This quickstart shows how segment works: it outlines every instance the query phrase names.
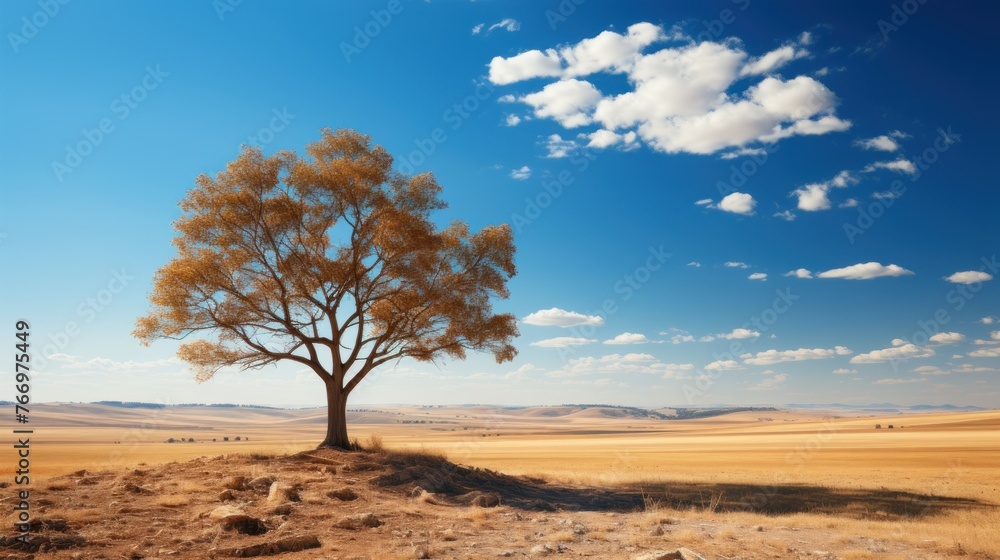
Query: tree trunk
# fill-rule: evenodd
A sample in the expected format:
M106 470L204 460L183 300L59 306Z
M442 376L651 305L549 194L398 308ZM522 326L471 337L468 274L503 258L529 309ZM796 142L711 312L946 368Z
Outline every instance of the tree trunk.
M329 382L326 387L328 406L328 424L326 437L319 447L328 447L348 450L352 449L347 433L346 412L347 398L342 389L336 382Z

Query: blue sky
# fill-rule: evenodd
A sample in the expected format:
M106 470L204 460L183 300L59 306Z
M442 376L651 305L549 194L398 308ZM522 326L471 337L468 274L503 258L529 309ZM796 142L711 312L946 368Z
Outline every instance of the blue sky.
M745 0L670 3L628 2L231 2L3 2L0 17L6 44L0 49L0 172L5 212L0 220L1 324L30 319L39 360L32 398L41 401L125 400L323 405L319 380L291 365L251 372L224 372L201 386L173 355L177 346L164 342L145 348L129 336L135 319L144 313L153 273L173 255L171 222L180 215L177 204L198 174L219 172L244 144L299 151L325 127L359 129L391 152L405 171L436 173L450 206L438 219L465 219L474 228L506 221L514 226L518 268L509 299L496 306L521 318L518 359L500 366L484 355L435 365L404 362L375 374L352 395L352 403L453 403L546 404L593 402L635 405L820 402L956 403L995 406L1000 395L1000 293L997 289L998 198L994 165L997 85L991 3L958 9L944 2L769 3Z

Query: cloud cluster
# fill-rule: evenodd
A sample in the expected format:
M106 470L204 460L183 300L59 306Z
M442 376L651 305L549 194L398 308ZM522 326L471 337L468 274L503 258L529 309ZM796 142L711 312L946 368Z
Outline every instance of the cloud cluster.
M772 349L754 354L744 354L739 357L747 364L754 365L768 365L785 362L823 359L827 359L842 355L848 355L853 352L848 348L843 346L836 346L832 349L817 348L813 349L801 348L794 350L790 350L780 351Z
M531 107L536 118L551 118L567 129L596 124L600 137L584 133L590 147L599 148L618 144L617 138L630 133L658 152L710 154L727 149L774 142L796 135L817 135L849 129L851 123L834 115L838 100L834 93L816 79L802 75L787 80L774 74L791 62L810 55L803 38L753 58L735 41L701 43L677 33L668 34L659 26L644 22L629 26L624 33L606 31L575 44L543 50L531 50L509 57L495 56L489 64L489 80L496 85L506 85L536 78L554 78L558 80L517 99ZM625 75L630 87L621 94L605 94L584 77L608 74ZM652 44L672 43L655 51L645 52Z
M935 355L934 350L925 347L921 347L901 339L894 339L890 348L875 350L852 357L849 363L858 364L870 364L887 362L892 361L903 361L911 359L924 358L930 357Z
M604 324L603 318L599 316L590 316L554 307L546 310L540 310L530 314L522 319L524 323L537 326L555 326L564 328L568 328L578 326L600 326Z

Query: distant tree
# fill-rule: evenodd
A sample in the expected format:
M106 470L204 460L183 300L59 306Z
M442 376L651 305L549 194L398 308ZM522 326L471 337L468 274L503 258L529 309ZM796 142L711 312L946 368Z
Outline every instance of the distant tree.
M324 382L328 406L328 428L321 446L350 449L346 424L346 406L349 395L370 372L384 363L406 357L425 362L444 356L462 360L468 350L491 353L499 363L513 359L517 352L511 342L518 333L514 315L493 313L491 300L509 297L507 282L515 273L512 232L508 225L488 226L473 235L466 224L457 220L442 229L430 220L431 212L447 207L439 197L441 189L431 173L408 176L392 170L392 158L381 146L372 146L369 137L350 130L324 131L320 140L306 147L307 159L288 151L265 157L258 148L248 147L213 178L202 174L180 204L184 215L175 222L177 255L156 273L150 299L152 312L138 320L133 334L147 345L157 339L195 339L181 345L177 355L191 365L202 382L226 366L253 369L283 361L305 365Z

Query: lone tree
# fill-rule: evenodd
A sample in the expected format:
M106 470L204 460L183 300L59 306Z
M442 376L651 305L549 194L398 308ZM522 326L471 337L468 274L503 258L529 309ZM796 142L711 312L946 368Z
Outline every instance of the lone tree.
M491 298L508 298L507 281L515 275L513 238L509 225L489 226L474 234L460 220L440 229L429 219L432 211L447 207L440 197L441 188L431 173L408 176L392 170L392 156L356 131L324 129L320 140L307 146L308 159L289 151L265 157L258 148L247 147L214 178L202 174L180 204L184 214L175 223L177 256L156 272L150 298L151 312L137 321L134 335L147 345L157 339L193 339L182 344L177 355L192 366L199 381L206 381L222 368L235 366L245 371L286 360L307 366L324 382L328 405L328 429L322 446L350 449L346 423L346 403L351 392L377 366L405 357L427 362L443 356L462 359L468 350L492 353L498 363L512 360L517 352L511 342L518 333L514 315L493 313Z

